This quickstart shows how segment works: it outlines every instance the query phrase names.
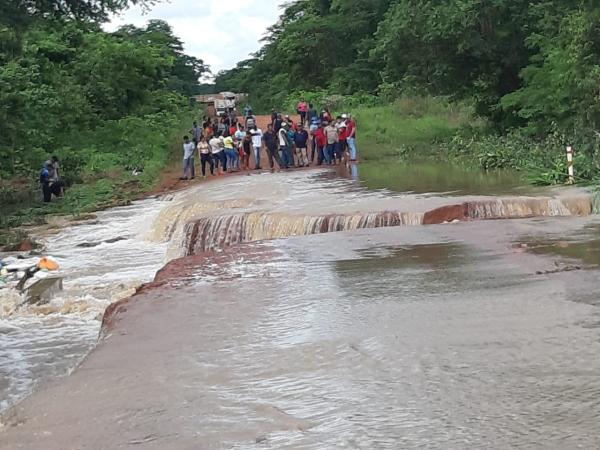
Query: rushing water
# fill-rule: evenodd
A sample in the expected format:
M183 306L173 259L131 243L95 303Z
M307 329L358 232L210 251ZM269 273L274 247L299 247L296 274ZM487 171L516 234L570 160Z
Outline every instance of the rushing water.
M133 294L138 286L151 280L158 269L165 263L166 243L151 242L147 238L153 222L159 211L166 205L164 201L150 200L98 213L97 218L86 224L68 227L55 234L40 237L48 255L53 256L61 266L60 274L64 277L64 290L56 295L49 304L18 307L22 300L18 294L5 290L0 291L0 411L31 392L41 382L46 382L71 372L96 342L103 312L110 303ZM117 242L105 242L119 238Z
M491 448L595 448L600 441L594 428L600 414L598 368L598 311L570 296L568 285L580 278L536 276L545 263L516 252L507 245L498 245L498 232L519 234L520 230L497 222L480 231L481 223L431 231L410 230L400 236L394 231L364 231L357 235L333 235L298 239L278 244L280 254L268 272L268 259L245 260L246 274L251 280L227 281L228 296L222 312L208 306L211 315L200 335L222 344L197 354L197 365L222 364L222 381L211 386L219 392L217 403L228 411L229 417L213 410L204 424L207 431L222 424L232 428L224 433L226 443L238 448L254 448L235 441L236 431L254 427L233 425L236 417L256 425L272 404L287 415L289 423L262 435L270 448ZM236 323L237 332L218 332L222 322ZM202 300L210 305L223 299L209 292ZM526 223L527 229L544 229L544 224ZM246 307L236 312L242 294ZM194 277L202 281L205 272L199 269ZM219 357L219 349L228 353L225 361Z
M27 407L30 415L49 400L68 394L68 400L52 404L38 427L54 430L41 444L35 441L30 424L9 429L7 443L20 442L33 449L146 447L159 449L210 448L395 449L399 448L470 449L499 448L546 449L599 448L597 425L600 413L598 306L578 294L584 290L597 297L596 269L539 276L538 272L555 266L552 260L530 254L513 245L524 236L549 237L565 229L578 230L580 219L535 220L412 227L400 233L394 228L312 236L247 245L202 257L188 268L174 270L179 276L161 289L148 292L127 306L111 336L69 381ZM103 414L85 412L90 405Z
M65 289L48 305L17 307L22 299L5 291L0 298L0 410L23 398L39 385L72 371L95 343L102 313L108 304L132 294L139 285L152 279L156 271L172 258L205 250L219 250L233 243L286 237L328 231L340 231L394 225L420 225L428 211L462 202L469 205L467 217L478 218L518 217L532 215L565 215L589 213L590 202L588 198L562 199L548 197L537 199L502 199L474 196L432 195L436 191L447 191L447 186L431 179L427 195L366 190L354 181L330 177L326 171L254 175L201 184L163 199L153 199L99 213L97 219L82 225L67 227L52 235L42 236L48 254L56 258L61 266ZM299 266L298 271L311 271L319 282L335 275L329 264L322 266ZM350 281L342 284L331 283L329 293L337 297L342 296ZM460 247L433 247L433 260L445 251L460 255ZM198 223L204 223L203 240L191 239L190 230ZM237 274L245 277L247 266L241 261ZM348 309L354 300L348 297L338 306ZM289 266L290 285L294 284L294 268ZM399 284L393 277L387 281L390 287ZM300 302L303 291L294 291ZM270 270L282 270L271 266L260 267ZM337 317L334 304L330 313ZM373 258L365 258L374 265ZM312 315L321 313L308 311Z

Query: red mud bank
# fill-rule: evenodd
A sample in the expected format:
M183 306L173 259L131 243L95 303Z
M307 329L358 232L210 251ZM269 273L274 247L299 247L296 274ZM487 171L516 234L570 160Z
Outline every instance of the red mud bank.
M237 278L227 268L229 263L242 257L246 264L262 263L276 258L280 255L274 248L264 243L254 243L225 248L218 252L206 252L176 259L169 262L156 273L154 280L141 286L134 295L111 304L106 309L103 316L100 335L105 336L113 330L118 323L120 315L127 312L130 305L135 302L141 296L161 289L174 288L191 280L209 279L213 281L225 281Z

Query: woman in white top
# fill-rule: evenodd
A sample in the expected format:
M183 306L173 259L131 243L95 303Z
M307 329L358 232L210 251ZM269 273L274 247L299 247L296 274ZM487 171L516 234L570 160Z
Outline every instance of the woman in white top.
M203 135L197 145L197 149L199 154L200 161L202 174L203 178L206 178L206 164L209 164L211 176L214 175L214 163L212 158L211 149L210 145L206 141Z

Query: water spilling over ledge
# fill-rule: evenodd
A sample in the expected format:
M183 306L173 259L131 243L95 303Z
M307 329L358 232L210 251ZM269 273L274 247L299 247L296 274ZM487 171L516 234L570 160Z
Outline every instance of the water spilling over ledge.
M318 216L289 215L278 213L247 213L213 217L203 217L190 222L185 226L183 247L185 256L221 249L235 244L294 236L308 235L371 228L418 225L423 223L423 213L406 213L385 211L377 213L333 214Z
M426 212L411 212L389 211L358 213L311 215L262 212L254 212L206 216L193 219L186 224L183 232L182 255L187 256L222 249L236 244L295 236L300 236L363 229L439 224L456 221L524 218L537 217L582 216L591 214L594 208L594 197L590 195L580 195L575 197L555 198L544 197L538 198L521 197L498 199L485 199L438 207Z

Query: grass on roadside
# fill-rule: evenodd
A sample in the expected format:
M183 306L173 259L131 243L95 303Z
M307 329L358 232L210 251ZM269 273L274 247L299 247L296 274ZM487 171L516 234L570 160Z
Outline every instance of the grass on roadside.
M19 227L27 225L37 225L46 223L46 217L54 215L70 215L77 216L110 207L124 205L151 189L159 182L163 169L169 164L179 159L181 137L189 128L191 113L188 111L162 124L157 124L148 127L143 141L136 143L140 147L137 152L142 151L143 171L138 175L134 175L128 163L126 168L124 162L112 156L118 152L126 153L122 147L113 147L113 153L101 153L97 151L88 158L77 175L77 182L68 188L64 197L45 205L41 200L41 194L38 183L20 183L11 191L5 187L0 203L3 212L0 216L0 247L11 248L20 243L25 236ZM97 164L98 158L96 154L113 163L102 165ZM127 133L127 128L119 131ZM120 141L119 136L112 138Z
M483 128L485 124L482 120L476 120L471 107L464 103L451 103L442 98L428 97L402 97L390 105L358 108L353 112L357 120L361 143L361 157L366 160L374 160L393 157L401 158L409 154L426 157L437 153L434 147L439 143L451 139L460 129L473 128Z

